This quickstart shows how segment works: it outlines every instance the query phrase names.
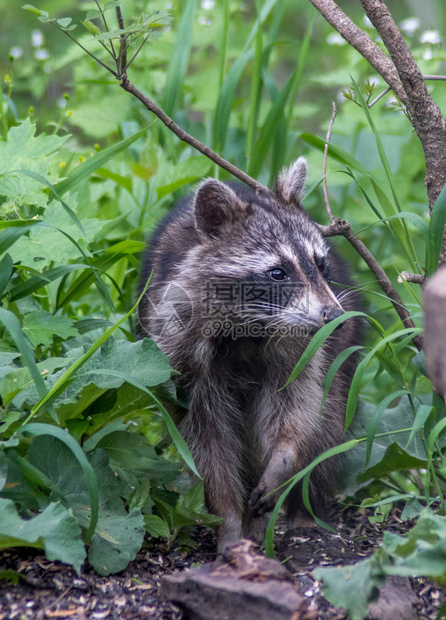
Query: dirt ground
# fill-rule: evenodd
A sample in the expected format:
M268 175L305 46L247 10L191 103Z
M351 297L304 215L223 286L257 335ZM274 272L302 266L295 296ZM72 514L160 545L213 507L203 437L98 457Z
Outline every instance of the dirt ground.
M159 588L162 577L214 559L216 541L213 533L203 528L194 533L197 549L167 549L158 541L150 541L123 573L107 577L98 577L89 566L85 566L79 578L71 568L56 562L49 562L40 554L24 550L1 552L0 560L0 620L61 618L126 620L148 618L170 620L185 618L185 613L173 604L162 600L159 595ZM334 535L319 528L300 528L284 532L278 527L276 547L278 559L282 561L295 577L297 590L309 599L312 618L319 620L341 620L346 617L342 609L333 608L322 595L319 583L312 579L312 570L318 565L327 566L353 563L370 555L381 539L383 533L379 524L371 525L364 512L359 513L352 509L343 510L337 505L334 513L338 534ZM419 579L407 580L403 583L397 583L394 592L403 597L400 603L393 601L395 611L387 609L387 616L393 620L429 619L436 620L441 606L445 601L446 593L426 581ZM410 525L400 521L397 509L386 523L386 529L402 534ZM17 571L20 576L16 586L7 579L7 569Z

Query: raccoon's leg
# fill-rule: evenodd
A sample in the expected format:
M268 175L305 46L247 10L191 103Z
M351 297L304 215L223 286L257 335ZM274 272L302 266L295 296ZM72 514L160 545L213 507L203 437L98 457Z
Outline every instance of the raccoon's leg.
M259 396L256 416L258 441L263 451L265 467L264 471L257 485L252 492L249 499L249 509L253 517L258 517L272 510L283 490L272 492L277 488L310 463L317 455L336 441L329 438L336 435L336 429L323 428L326 422L320 414L322 391L309 372L306 376L302 376L299 383L295 382L282 392L266 387Z
M206 394L206 400L197 396L197 388L191 399L188 413L181 424L180 429L191 450L198 471L204 482L206 504L209 511L223 518L224 522L217 528L218 540L218 549L220 553L230 543L242 537L242 521L245 496L241 465L242 449L240 438L241 434L237 430L237 419L241 420L241 415L229 395Z

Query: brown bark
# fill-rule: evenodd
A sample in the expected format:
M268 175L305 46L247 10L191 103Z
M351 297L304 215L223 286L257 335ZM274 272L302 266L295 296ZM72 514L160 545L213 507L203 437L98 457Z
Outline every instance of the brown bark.
M377 30L389 52L390 58L341 10L333 0L309 0L325 18L370 64L384 79L407 109L413 126L423 146L426 165L426 183L430 212L446 180L446 123L439 108L434 102L426 86L425 81L413 57L383 0L360 0L367 15ZM440 257L440 264L446 263L446 236Z
M438 196L446 182L446 124L439 108L432 99L422 74L411 53L401 33L383 0L361 0L362 5L371 21L376 28L390 54L404 90L407 96L406 106L410 114L412 124L422 144L425 156L426 166L426 182L430 212L433 207ZM440 262L445 262L446 254L443 252ZM444 241L442 250L446 250Z

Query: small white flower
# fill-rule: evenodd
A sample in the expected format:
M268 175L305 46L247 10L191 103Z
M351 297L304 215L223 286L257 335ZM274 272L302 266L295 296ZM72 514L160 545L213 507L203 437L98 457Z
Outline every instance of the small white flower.
M57 102L58 106L63 109L67 107L67 101L65 97L60 97L58 101Z
M19 58L21 57L23 53L23 49L22 48L18 46L15 46L11 48L9 53L14 59Z
M41 31L39 30L33 30L32 33L31 37L32 41L32 46L35 47L41 47L43 43L43 35Z
M429 49L423 53L423 59L427 61L428 61L432 60L433 56L433 54L431 50Z
M327 43L330 45L335 45L342 46L346 44L346 42L342 36L339 33L335 32L330 34L329 34L327 38Z
M35 58L39 60L44 60L48 58L49 57L49 53L48 50L44 49L39 49L35 51Z
M401 22L400 26L401 30L405 32L408 36L413 36L414 32L420 27L420 22L419 18L413 17L405 19Z
M437 30L430 30L423 32L420 38L420 42L423 43L437 44L441 42L441 36L439 31Z
M201 5L201 7L205 10L211 10L214 8L215 4L215 0L202 0Z
M198 20L201 25L203 25L207 26L211 25L211 20L203 16L200 16Z
M365 26L369 28L374 28L373 24L372 23L366 14L363 19Z

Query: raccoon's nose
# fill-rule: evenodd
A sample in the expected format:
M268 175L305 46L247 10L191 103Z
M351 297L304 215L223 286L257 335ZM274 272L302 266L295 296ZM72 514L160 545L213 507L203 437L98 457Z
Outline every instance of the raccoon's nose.
M344 314L343 310L339 308L325 307L322 314L324 323L326 324ZM344 323L340 323L336 328L336 330L342 328L343 324Z

